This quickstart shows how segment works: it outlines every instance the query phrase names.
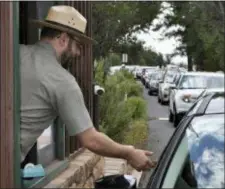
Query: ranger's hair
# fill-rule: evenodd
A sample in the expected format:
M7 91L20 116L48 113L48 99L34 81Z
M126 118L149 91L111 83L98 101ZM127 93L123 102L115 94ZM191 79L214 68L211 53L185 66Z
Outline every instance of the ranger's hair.
M63 32L56 29L54 29L47 27L43 27L41 31L41 38L51 38L51 39L56 37L60 35L60 34Z

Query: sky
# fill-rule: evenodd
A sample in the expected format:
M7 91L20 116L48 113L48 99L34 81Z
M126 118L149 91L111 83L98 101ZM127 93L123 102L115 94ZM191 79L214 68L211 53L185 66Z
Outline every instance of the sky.
M162 53L165 59L165 57L168 53L169 54L173 53L176 47L180 44L177 39L173 38L162 40L162 41L158 39L162 38L163 30L155 31L157 32L152 31L152 27L150 27L147 33L142 32L134 34L139 40L141 40L145 41L145 47L149 47L154 51L158 53ZM152 24L153 26L158 23L164 20L165 13L172 13L172 12L169 8L162 13L163 14L158 15L156 19L153 20ZM173 64L174 63L181 63L187 64L187 58L186 56L180 57L182 56L177 56L172 59ZM163 5L168 7L168 3L164 2ZM172 30L178 28L176 27L171 27L170 29Z

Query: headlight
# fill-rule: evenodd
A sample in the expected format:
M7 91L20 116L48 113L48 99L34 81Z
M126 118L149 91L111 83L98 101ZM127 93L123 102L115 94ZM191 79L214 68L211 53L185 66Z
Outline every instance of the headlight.
M184 102L189 103L193 102L194 100L190 94L186 94L182 96L181 97L181 98Z

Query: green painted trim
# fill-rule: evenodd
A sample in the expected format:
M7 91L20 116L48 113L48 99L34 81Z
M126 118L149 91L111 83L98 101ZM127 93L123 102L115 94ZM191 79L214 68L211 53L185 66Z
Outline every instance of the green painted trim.
M69 165L69 161L67 160L63 160L65 161L56 161L54 162L49 166L45 169L46 173L46 176L42 178L40 178L29 180L24 180L23 183L23 188L42 188L48 184L51 181L55 178L62 172L67 169Z
M20 69L19 48L19 2L14 0L13 5L13 63L14 61L13 70L14 79L13 84L14 90L13 90L14 110L13 118L14 120L14 172L13 170L14 178L14 187L16 188L20 188L21 186L21 181L20 160L20 111Z

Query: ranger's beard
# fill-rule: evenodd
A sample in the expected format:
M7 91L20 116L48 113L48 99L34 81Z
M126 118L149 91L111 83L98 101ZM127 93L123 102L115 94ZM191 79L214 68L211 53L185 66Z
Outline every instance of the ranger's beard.
M74 56L72 53L72 40L69 40L69 43L67 49L63 52L61 56L60 61L62 65L70 65L75 57Z

